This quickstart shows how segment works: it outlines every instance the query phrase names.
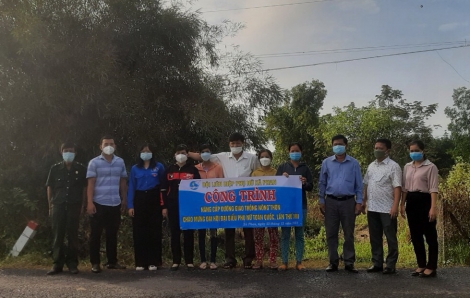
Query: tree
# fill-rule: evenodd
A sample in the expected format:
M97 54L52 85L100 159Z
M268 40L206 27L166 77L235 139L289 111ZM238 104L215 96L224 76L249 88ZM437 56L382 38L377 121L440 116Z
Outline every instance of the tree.
M246 54L234 53L235 60L224 61L216 47L223 37L235 33L238 27L228 22L214 26L207 24L199 14L186 11L176 4L168 5L156 0L0 0L0 155L0 188L9 194L13 188L35 201L42 202L44 215L46 207L44 184L50 164L59 159L58 146L65 140L75 141L82 147L77 158L84 163L99 154L98 141L103 134L114 134L118 154L125 159L128 166L133 164L137 146L142 140L158 145L156 155L159 160L170 161L176 144L185 143L195 150L202 143L209 142L217 149L226 148L228 135L235 130L246 134L252 146L260 146L264 139L260 132L257 116L262 114L265 107L278 105L282 97L281 90L272 77L260 72L259 63ZM24 222L18 223L18 228L24 228ZM30 217L37 218L37 214L28 213Z
M303 158L312 170L318 168L320 161L320 156L318 155L316 135L319 123L319 113L325 99L327 92L323 83L317 80L313 80L310 82L305 82L294 87L285 94L284 104L275 108L269 113L265 119L266 123L266 135L273 141L276 151L275 160L279 163L286 160L288 144L294 142L300 142L303 147Z
M410 102L404 98L402 92L384 84L380 94L366 106L359 108L353 103L343 108L334 107L334 114L327 114L322 117L320 131L322 135L325 155L331 154L331 138L337 134L343 134L349 139L348 152L359 161L364 172L373 158L373 145L378 138L389 138L392 142L392 157L402 165L408 161L406 144L413 139L420 139L429 144L432 139L432 128L424 123L436 112L437 104L425 106L419 101Z
M454 149L450 151L454 159L460 157L467 161L470 156L470 153L468 149L470 145L470 90L465 87L461 87L454 90L452 98L453 98L453 107L445 107L445 114L450 120L448 127L451 134L450 136L454 145Z

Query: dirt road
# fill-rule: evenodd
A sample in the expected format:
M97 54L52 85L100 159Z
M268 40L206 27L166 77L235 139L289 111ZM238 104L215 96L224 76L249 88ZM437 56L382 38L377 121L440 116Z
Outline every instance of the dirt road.
M426 279L409 276L410 269L400 269L397 275L387 276L380 273L366 273L363 268L359 274L348 273L343 270L333 273L327 273L320 269L298 272L292 270L285 272L279 272L266 269L259 271L238 269L232 270L203 271L197 270L189 272L184 269L174 272L164 269L153 272L146 271L138 272L131 270L115 271L105 270L99 274L83 271L77 275L72 275L67 272L54 276L46 276L44 270L8 269L0 269L0 297L150 297L284 297L288 298L301 297L417 297L470 297L470 268L460 267L456 268L443 268L438 271L438 277Z

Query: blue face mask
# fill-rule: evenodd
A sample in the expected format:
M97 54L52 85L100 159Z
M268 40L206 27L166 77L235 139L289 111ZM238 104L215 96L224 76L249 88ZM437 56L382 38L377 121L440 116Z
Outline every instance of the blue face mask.
M301 157L301 152L293 152L289 153L289 156L291 160L295 161L299 161Z
M410 158L414 161L418 161L422 159L423 159L423 153L421 152L410 152Z
M140 158L145 161L150 160L152 157L152 153L148 152L141 152L140 154Z
M71 152L64 152L62 153L63 159L66 162L71 162L73 161L75 157L75 153Z
M345 153L346 151L346 147L343 145L335 145L337 146L333 146L333 153L336 155L341 155Z
M209 152L204 152L200 154L202 159L204 160L202 161L208 161L211 157L212 154Z

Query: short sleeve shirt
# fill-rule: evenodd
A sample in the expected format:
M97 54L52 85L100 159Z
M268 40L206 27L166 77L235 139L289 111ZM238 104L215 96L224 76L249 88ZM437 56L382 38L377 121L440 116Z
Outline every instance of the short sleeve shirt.
M120 187L120 178L127 178L127 173L123 159L114 155L111 161L109 162L101 155L91 160L89 163L86 178L96 178L93 201L101 205L110 206L116 206L121 204L121 200L119 191Z
M60 204L67 203L69 204L82 203L84 190L87 184L86 177L86 167L80 163L74 162L71 164L70 171L63 161L52 166L50 170L46 184L46 186L51 188L52 194L51 200L52 204Z
M217 154L213 154L213 158L210 160L217 162L222 165L223 170L225 178L250 177L252 172L260 166L259 162L256 155L243 151L242 155L240 156L238 160L235 158L231 152L222 152Z
M402 172L400 166L388 157L380 162L376 160L369 165L363 180L363 183L367 185L368 211L383 213L389 213L394 201L394 188L402 186Z

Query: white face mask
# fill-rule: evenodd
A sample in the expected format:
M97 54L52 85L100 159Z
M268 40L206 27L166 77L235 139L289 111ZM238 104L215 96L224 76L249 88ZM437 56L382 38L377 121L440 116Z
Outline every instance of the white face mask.
M230 147L230 149L233 155L234 154L239 154L243 151L243 147Z
M271 159L269 158L260 158L260 162L262 166L269 166L271 163Z
M114 147L110 146L105 146L107 147L104 147L102 151L103 151L103 153L107 155L111 155L113 154L115 150Z
M184 154L179 154L175 156L176 161L179 163L183 163L187 161L187 156Z

